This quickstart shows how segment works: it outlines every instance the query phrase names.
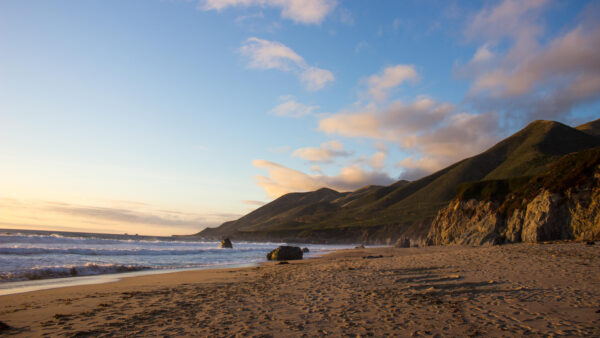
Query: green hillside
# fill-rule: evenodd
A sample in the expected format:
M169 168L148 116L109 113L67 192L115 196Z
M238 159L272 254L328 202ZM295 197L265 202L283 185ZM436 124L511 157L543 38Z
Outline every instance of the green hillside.
M389 186L368 186L353 192L341 193L325 188L312 192L287 194L237 220L225 223L217 228L207 229L197 234L206 237L220 237L225 236L267 239L273 236L277 238L309 238L326 234L330 236L355 236L385 228L387 232L412 236L422 236L428 232L428 223L456 194L457 187L467 182L490 181L502 181L512 179L535 176L545 172L553 162L565 155L600 145L600 138L595 136L598 130L598 121L585 124L576 129L557 122L547 121L534 121L517 133L500 142L481 154L468 158L421 179L412 182L399 181Z

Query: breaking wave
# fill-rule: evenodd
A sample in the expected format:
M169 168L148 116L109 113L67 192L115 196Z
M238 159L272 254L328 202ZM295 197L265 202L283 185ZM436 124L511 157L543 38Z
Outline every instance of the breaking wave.
M12 272L4 272L0 273L0 281L4 282L13 281L36 280L65 277L88 276L93 275L117 273L138 271L151 269L151 267L145 266L124 265L116 264L106 264L86 263L88 264L77 266L78 265L46 267L35 267L30 269Z

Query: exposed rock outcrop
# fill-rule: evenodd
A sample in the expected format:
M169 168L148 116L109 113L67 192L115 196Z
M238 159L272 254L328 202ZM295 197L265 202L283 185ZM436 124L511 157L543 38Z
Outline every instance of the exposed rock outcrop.
M411 246L411 242L409 238L405 237L399 237L395 244L395 247L400 248L410 248Z
M303 258L303 252L300 247L286 246L280 246L270 252L266 256L268 260L297 260Z
M222 240L219 246L219 248L233 248L232 243L229 238L226 238Z
M440 210L433 222L428 237L428 244L433 245L456 244L478 245L485 244L498 244L514 242L537 242L566 239L587 240L600 240L600 165L595 171L593 175L578 185L567 189L562 192L552 192L547 189L541 189L529 199L523 201L521 207L512 209L502 208L499 204L492 201L481 201L473 199L466 201L456 198L446 207Z

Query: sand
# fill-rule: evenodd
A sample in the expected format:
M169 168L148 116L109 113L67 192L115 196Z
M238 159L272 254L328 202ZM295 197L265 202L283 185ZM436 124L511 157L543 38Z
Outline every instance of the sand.
M268 263L257 267L183 272L127 278L117 282L46 290L0 297L0 320L13 328L3 333L25 336L219 336L279 337L324 336L338 337L345 336L449 336L600 336L600 245L570 242L549 244L519 244L490 247L470 247L382 248L346 250L320 258L280 264Z

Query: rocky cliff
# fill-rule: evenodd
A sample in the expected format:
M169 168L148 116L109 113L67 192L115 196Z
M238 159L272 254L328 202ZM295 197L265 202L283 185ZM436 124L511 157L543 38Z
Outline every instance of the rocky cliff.
M463 192L446 207L440 210L432 223L427 240L431 245L456 244L468 244L472 245L508 243L513 242L536 242L565 239L600 240L600 147L587 151L566 156L555 164L548 172L521 182L513 189L495 194L489 192L500 190L498 182L483 184L479 181L477 186L467 187L472 189L471 194ZM481 199L484 191L488 192L487 197ZM480 198L467 198L473 195Z

